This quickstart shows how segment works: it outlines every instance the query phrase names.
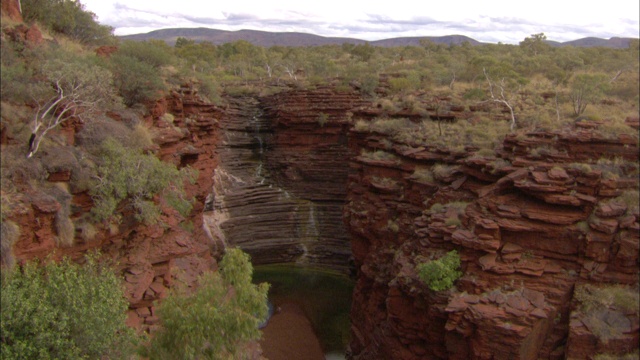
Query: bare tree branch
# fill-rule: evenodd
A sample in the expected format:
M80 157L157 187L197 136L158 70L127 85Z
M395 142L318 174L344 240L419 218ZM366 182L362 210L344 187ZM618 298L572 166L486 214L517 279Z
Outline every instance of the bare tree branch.
M64 61L60 59L55 59L48 62L42 70L49 76L49 82L54 91L53 95L44 100L32 95L37 105L31 128L32 132L27 158L31 157L37 152L42 141L46 136L48 132L57 127L64 122L74 117L82 119L82 114L90 114L96 111L103 103L115 101L115 94L113 89L110 71L85 63L80 60L72 61Z
M510 131L514 130L516 122L513 107L510 102L507 98L505 94L505 90L504 77L499 84L494 84L489 77L487 73L486 68L483 68L483 72L489 84L489 88L492 101L504 104L508 108L510 112L511 120ZM500 92L500 97L496 97L494 93L494 86L499 88Z

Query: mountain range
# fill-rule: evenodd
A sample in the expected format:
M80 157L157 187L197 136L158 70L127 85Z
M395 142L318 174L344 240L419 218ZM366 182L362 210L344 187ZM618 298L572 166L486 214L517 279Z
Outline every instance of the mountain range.
M462 35L407 37L399 37L373 41L368 41L354 38L338 37L326 37L312 34L296 32L274 32L251 30L230 31L207 28L169 28L144 33L121 36L118 37L124 40L144 41L149 40L162 40L173 46L177 38L181 37L199 42L209 42L215 45L242 40L248 41L254 45L267 47L274 46L307 46L340 45L344 43L355 44L363 44L368 43L374 46L392 47L397 46L415 46L420 45L420 40L426 39L438 44L460 44L468 41L471 45L480 45L485 44L469 37ZM627 48L632 38L623 38L615 37L608 39L590 37L566 42L546 41L552 46L599 47L620 48Z

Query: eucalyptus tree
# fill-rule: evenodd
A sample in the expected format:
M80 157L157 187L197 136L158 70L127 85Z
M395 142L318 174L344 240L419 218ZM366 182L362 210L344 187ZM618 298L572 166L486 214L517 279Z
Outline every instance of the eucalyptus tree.
M576 116L582 115L589 104L593 104L602 97L608 86L608 80L606 75L599 73L592 74L590 73L585 73L574 76L570 84L570 92L569 96L571 100L574 114Z
M32 157L38 150L42 141L48 133L70 119L76 118L82 121L90 121L93 114L105 108L118 104L120 100L116 95L111 72L95 63L90 56L80 57L67 53L54 51L50 53L50 59L46 60L40 70L43 81L34 83L31 89L31 96L36 106L30 126L32 133L29 142L28 158Z

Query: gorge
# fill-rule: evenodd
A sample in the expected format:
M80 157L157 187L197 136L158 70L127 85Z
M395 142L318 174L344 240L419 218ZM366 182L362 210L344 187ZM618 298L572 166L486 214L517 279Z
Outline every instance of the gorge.
M92 240L57 249L56 256L80 254L90 248L98 248L118 261L126 280L131 307L129 324L152 330L157 323L152 302L163 297L177 275L188 281L213 264L212 256L227 246L238 246L251 254L255 265L291 263L331 269L355 276L356 282L351 309L351 356L356 359L584 358L593 353L628 353L638 346L638 312L610 305L593 313L580 313L576 288L634 286L638 283L638 214L616 199L638 187L621 164L589 168L574 165L602 157L636 162L637 142L630 137L606 138L597 132L598 123L580 122L570 131L535 131L508 135L490 156L477 156L474 147L445 147L399 141L378 129L355 126L357 121L371 121L383 111L353 92L336 91L330 87L304 90L286 88L270 96L230 98L226 109L205 103L188 85L153 105L144 120L155 128L157 153L161 159L200 170L197 182L188 191L197 198L191 233L179 226L179 217L166 217L167 228L123 222L114 233L101 233ZM53 222L59 203L44 194L25 194L33 205L13 217L25 230L12 249L18 262L55 250ZM461 255L463 275L452 290L433 292L417 276L416 265L455 249ZM77 193L72 200L79 212L91 206L85 194ZM473 112L453 106L449 116L469 119ZM68 182L68 171L62 169L49 177L52 182ZM608 336L602 340L598 320L607 325ZM126 114L110 114L121 122ZM172 124L165 122L165 114L171 114ZM545 147L542 154L531 149ZM387 156L372 156L384 150ZM605 175L617 170L617 177Z
M225 270L219 263L226 249L238 247L251 256L255 281L273 281L274 319L279 305L295 298L296 304L284 308L319 338L330 338L331 345L314 343L315 353L360 360L377 359L605 359L637 357L640 338L639 299L640 242L637 41L629 43L629 49L586 49L514 46L442 46L424 41L420 46L385 48L348 44L315 48L258 48L245 41L217 46L183 39L173 47L162 42L76 43L43 22L23 22L20 1L2 1L2 52L2 228L1 267L3 277L33 260L56 261L66 257L82 265L87 253L98 249L101 260L114 266L128 302L126 325L152 335L163 329L158 306L173 289L197 290L201 274ZM114 98L94 110L69 98L61 85L68 77L70 92L98 85ZM423 265L438 264L447 256L454 258L455 268L434 268L454 285L435 288L424 276ZM26 158L25 143L43 126L44 119L62 120L39 136L43 146ZM102 218L93 212L104 199L92 189L113 186L112 206ZM259 342L251 342L242 348L251 359L266 359ZM99 149L106 143L119 145L123 156L113 159ZM146 186L166 174L173 176L157 192ZM107 179L105 163L114 174L128 167L125 178ZM577 96L588 87L599 87L590 101ZM233 284L221 290L223 302L235 297ZM140 156L127 167L122 164L128 152ZM142 177L133 192L121 184ZM62 1L67 5L83 14L79 1ZM147 160L157 172L143 172ZM13 342L3 334L2 346ZM582 114L587 104L596 110ZM144 221L145 209L154 221ZM246 317L257 321L254 309ZM514 77L499 83L498 76ZM93 78L104 74L104 83Z

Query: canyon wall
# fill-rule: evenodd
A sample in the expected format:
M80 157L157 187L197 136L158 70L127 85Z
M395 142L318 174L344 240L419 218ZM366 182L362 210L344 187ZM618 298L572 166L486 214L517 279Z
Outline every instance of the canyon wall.
M202 216L204 205L213 185L212 173L217 164L216 146L219 141L218 118L225 116L223 110L200 99L190 86L185 86L156 102L148 104L148 112L142 115L129 111L112 112L106 115L121 123L143 122L150 129L155 143L148 151L154 152L158 157L179 167L190 166L199 172L195 182L186 186L186 196L195 199L190 217L185 218L164 203L160 203L162 214L158 225L148 225L136 222L130 209L120 207L118 221L107 224L86 225L86 216L93 204L86 191L76 191L69 185L72 177L77 176L80 168L77 158L68 155L69 148L55 149L55 153L43 149L40 154L49 166L48 182L53 186L34 190L19 183L14 184L19 193L15 196L8 219L20 226L20 235L10 251L3 250L3 260L20 263L36 258L59 259L66 256L79 261L87 251L98 250L117 265L117 270L125 279L126 294L130 302L128 323L139 329L153 331L158 320L154 312L154 301L165 297L176 277L192 285L198 275L215 267L216 244L206 231ZM56 225L56 219L66 205L70 208L69 219L76 225L72 243L62 244ZM72 144L81 136L84 125L70 120L58 131ZM11 144L16 139L8 139Z
M637 293L639 234L637 206L632 210L615 198L627 193L637 197L637 139L624 136L609 139L594 131L595 124L578 124L570 131L542 131L508 136L493 156L479 156L477 150L398 143L379 133L352 130L349 137L352 160L344 217L350 234L358 276L352 307L352 357L357 359L585 359L599 353L624 354L638 348L638 310L612 307L598 310L588 316L578 310L574 289L590 284L600 285L623 284L634 286L629 290ZM416 265L439 257L454 249L461 257L463 275L451 290L433 292L417 276ZM605 319L608 334L599 336L593 318ZM585 162L595 164L601 158L602 169L576 165ZM367 156L383 149L387 157ZM634 170L628 173L623 168L629 164Z
M355 119L367 121L379 116L381 109L372 109L355 93L322 88L308 90L285 88L272 96L229 98L225 109L201 100L189 85L150 105L143 121L153 130L155 145L148 150L179 167L190 166L200 171L196 182L186 190L195 200L192 215L187 219L163 205L163 227L134 223L125 211L120 222L86 238L79 227L73 246L56 244L55 220L64 200L72 204L71 220L78 220L92 205L87 192L73 192L67 201L44 192L23 192L9 217L23 229L12 250L17 263L49 255L79 257L89 249L99 249L117 263L125 280L130 303L129 324L152 331L158 322L152 302L163 297L177 276L191 283L202 271L215 268L215 258L226 245L236 245L250 253L255 264L291 262L346 271L355 266L357 282L353 298L351 357L358 359L583 359L598 353L622 354L638 348L638 311L610 306L593 314L580 313L575 290L590 285L638 285L639 212L618 199L637 190L637 140L629 136L607 137L598 132L599 123L579 122L569 131L541 131L508 135L494 153L481 155L477 148L457 146L451 148L395 141L380 132L358 130ZM434 292L417 277L416 266L453 250L461 255L463 275L452 290ZM61 166L48 177L50 182L67 189L75 166ZM72 143L83 124L71 123L61 130ZM107 115L121 122L130 121L131 112L115 112ZM451 106L450 118L471 116ZM604 339L598 329L604 323L610 334ZM382 150L387 156L371 156Z
M254 264L283 263L292 262L347 272L351 246L342 219L342 208L344 203L348 166L347 131L348 127L348 111L362 102L358 96L351 93L338 94L327 89L311 91L285 89L277 94L260 98L259 102L250 98L241 98L231 102L227 117L221 123L222 133L219 151L220 163L214 174L214 197L211 208L204 216L210 230L227 244L236 245L251 254Z

